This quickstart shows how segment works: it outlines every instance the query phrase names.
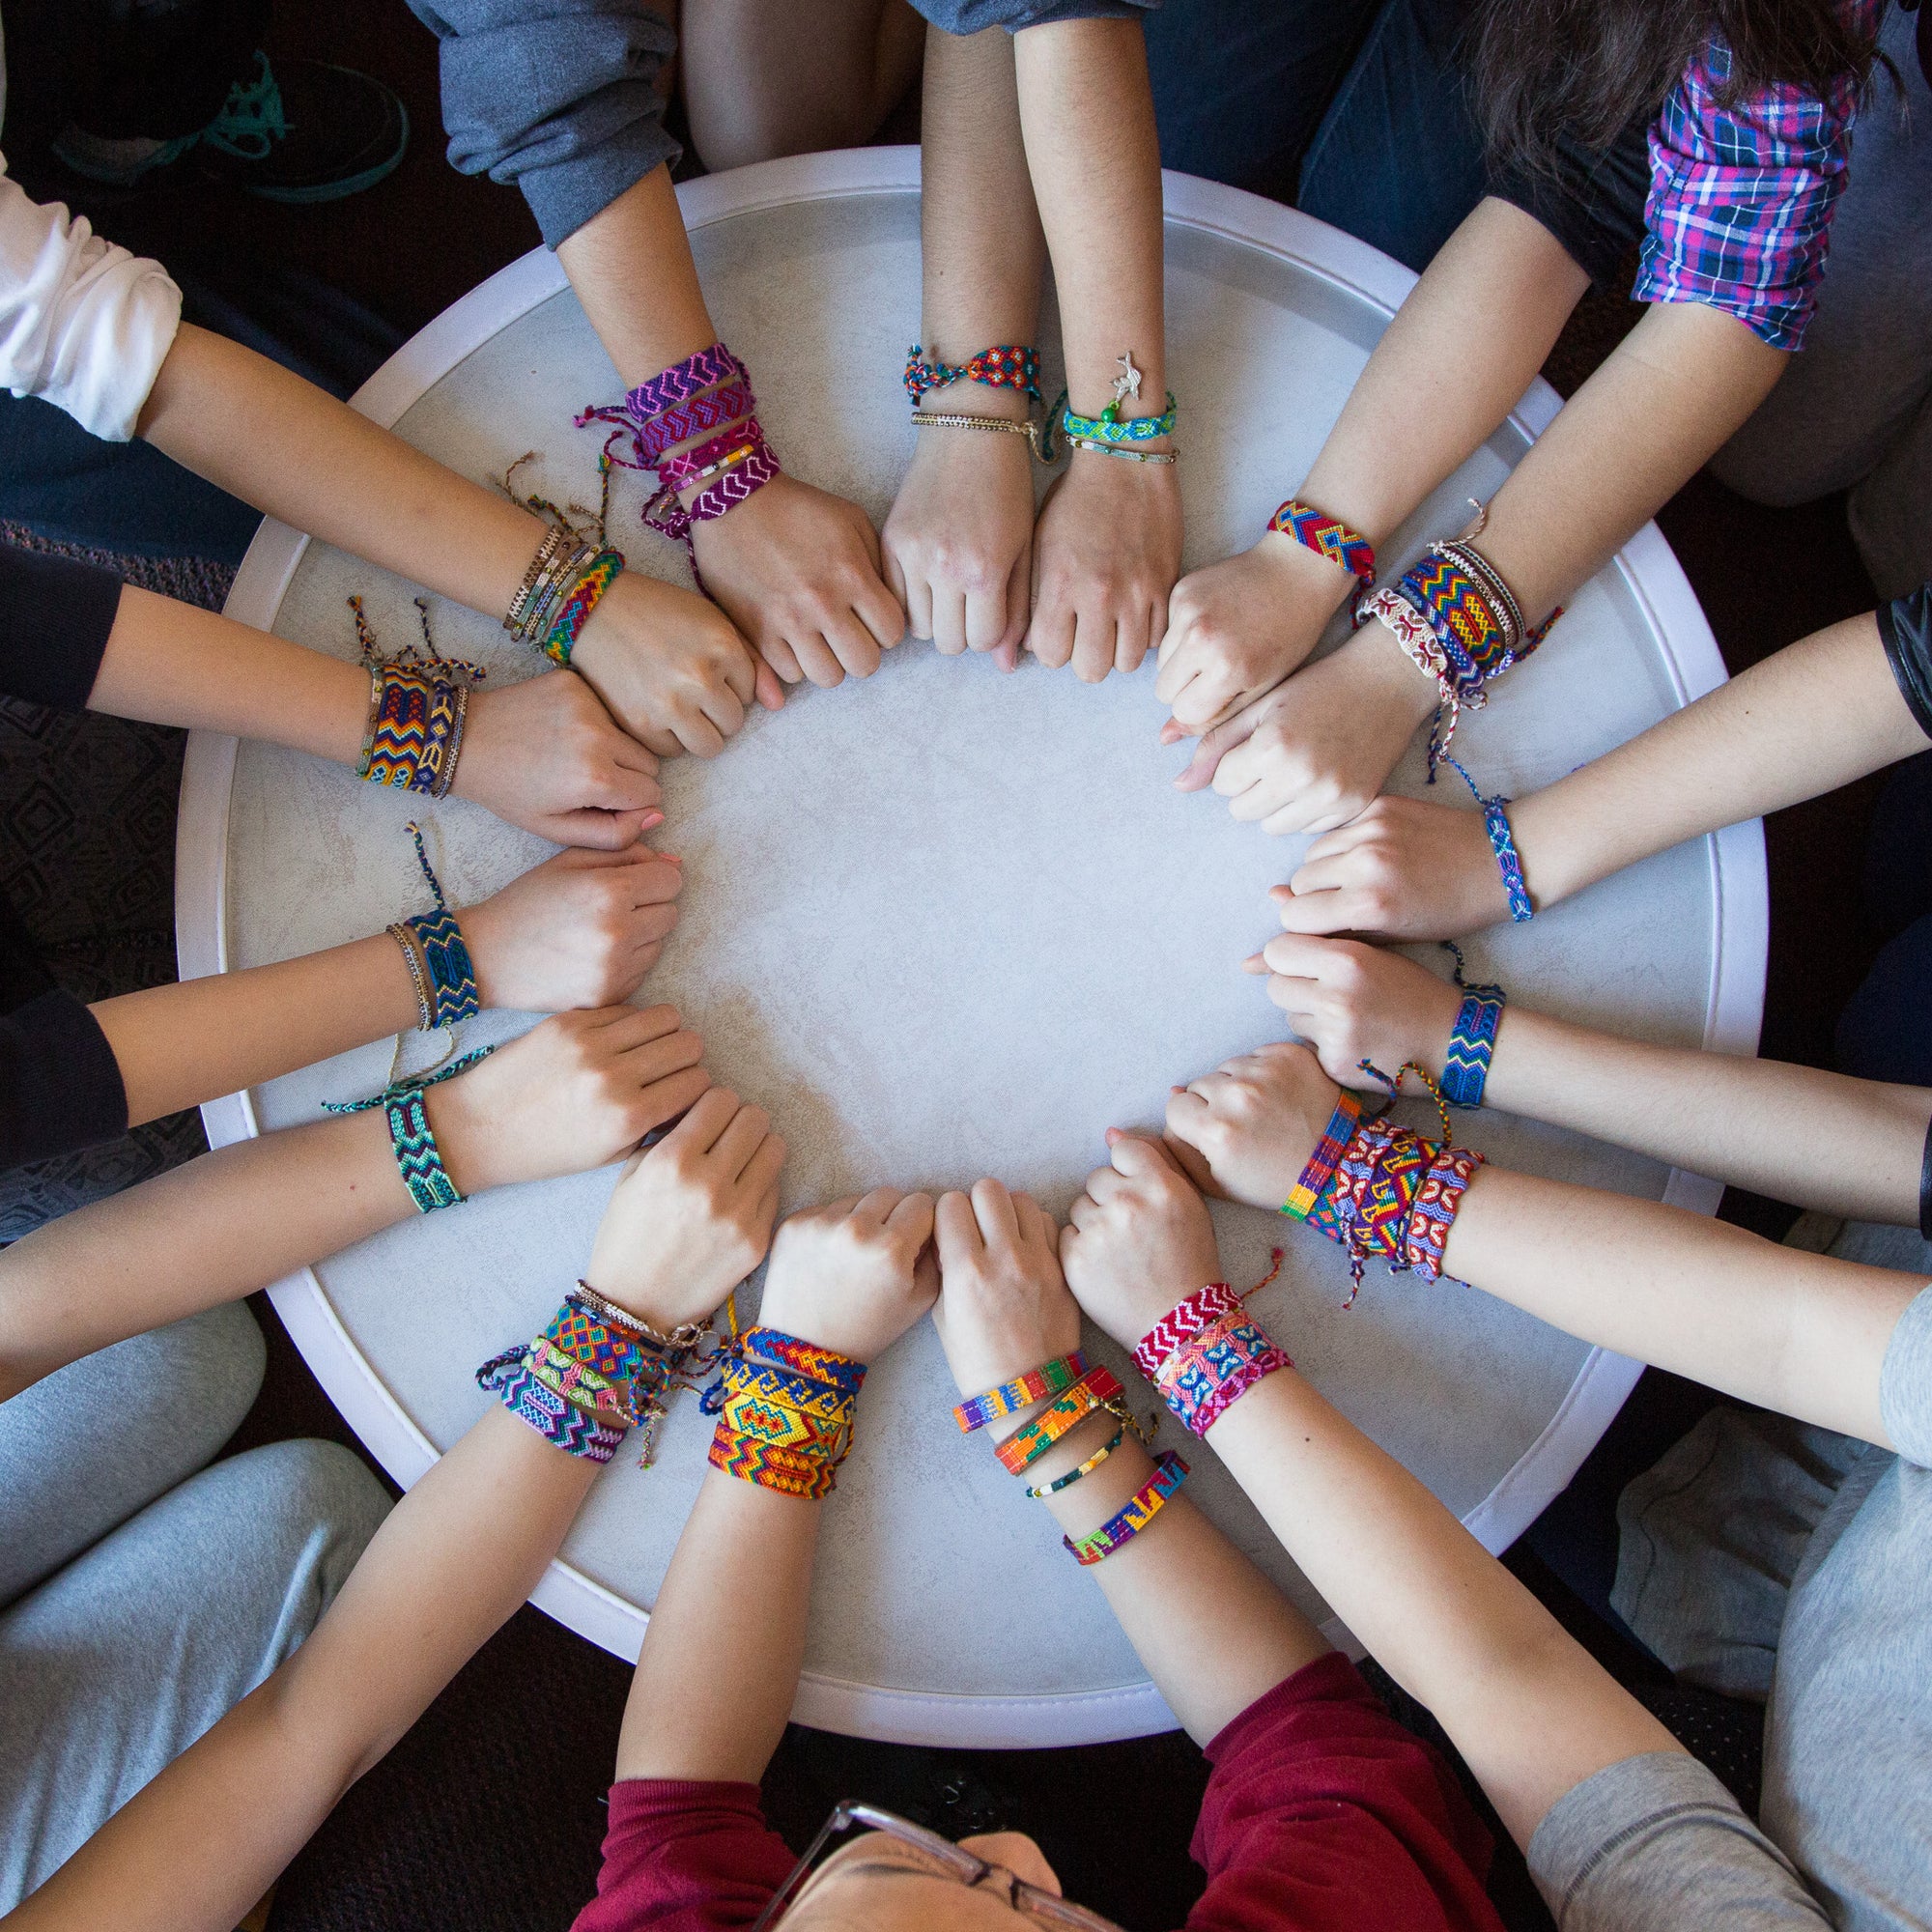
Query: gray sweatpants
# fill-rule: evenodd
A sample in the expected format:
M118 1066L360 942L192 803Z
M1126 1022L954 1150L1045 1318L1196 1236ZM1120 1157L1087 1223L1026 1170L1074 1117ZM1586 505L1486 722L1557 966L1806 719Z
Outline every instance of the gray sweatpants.
M75 1363L0 1406L0 1917L40 1885L117 1809L301 1644L389 1508L384 1489L348 1450L317 1441L279 1442L206 1467L250 1406L263 1375L264 1342L246 1307L233 1304L128 1341Z
M1915 55L1916 14L1892 8L1879 43L1897 69L1899 80L1877 69L1856 123L1849 183L1833 219L1830 255L1814 323L1773 394L1710 466L1722 481L1753 500L1787 506L1848 488L1850 527L1881 600L1902 595L1932 578L1932 96Z

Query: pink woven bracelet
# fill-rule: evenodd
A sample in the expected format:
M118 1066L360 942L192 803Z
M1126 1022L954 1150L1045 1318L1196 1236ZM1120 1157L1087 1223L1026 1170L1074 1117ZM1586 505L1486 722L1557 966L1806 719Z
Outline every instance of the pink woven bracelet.
M677 492L687 489L734 457L745 460L737 454L763 442L762 429L754 415L734 423L729 429L700 444L662 458L656 469L661 486Z
M631 390L626 399L626 409L639 421L658 415L672 405L687 400L696 392L734 377L745 378L745 367L724 343L718 341Z
M1204 1436L1229 1406L1257 1382L1279 1370L1293 1367L1293 1361L1253 1320L1239 1313L1215 1321L1172 1353L1155 1383L1172 1413L1196 1435Z

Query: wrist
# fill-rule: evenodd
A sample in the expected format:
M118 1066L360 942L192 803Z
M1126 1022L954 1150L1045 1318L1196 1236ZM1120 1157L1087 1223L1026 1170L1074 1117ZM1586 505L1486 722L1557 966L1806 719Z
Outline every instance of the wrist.
M426 1088L422 1095L424 1109L444 1172L464 1199L519 1179L499 1151L499 1143L515 1138L497 1135L475 1093L476 1082L463 1077Z
M1364 696L1410 718L1417 726L1435 713L1441 696L1441 686L1410 658L1394 636L1378 620L1363 625L1334 655L1337 662L1347 661L1353 676L1360 680Z
M1270 528L1251 548L1250 554L1266 568L1280 594L1300 609L1321 611L1323 624L1357 590L1361 581L1351 571L1283 531Z

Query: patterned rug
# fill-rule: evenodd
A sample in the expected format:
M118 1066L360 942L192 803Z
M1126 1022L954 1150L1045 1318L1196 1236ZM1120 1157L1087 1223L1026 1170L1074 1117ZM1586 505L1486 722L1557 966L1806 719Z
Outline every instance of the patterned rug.
M173 902L176 816L185 732L95 714L77 716L0 698L0 890L43 970L43 979L88 1002L172 981L176 977ZM192 1110L140 1126L121 1140L0 1175L0 1242L14 1240L45 1220L160 1173L207 1150L198 1113ZM234 576L227 567L198 558L143 559L48 542L0 521L0 541L98 562L137 585L210 609L219 609ZM24 993L33 990L30 961L20 977Z

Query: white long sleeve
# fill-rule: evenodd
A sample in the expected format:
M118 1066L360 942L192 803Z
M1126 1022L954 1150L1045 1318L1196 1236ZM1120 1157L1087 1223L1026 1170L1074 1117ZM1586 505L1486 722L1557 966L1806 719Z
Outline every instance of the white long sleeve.
M0 155L0 382L15 396L38 395L64 411L94 436L127 441L180 326L182 293L160 265L98 237L84 217L71 217L64 205L36 205L7 174Z

